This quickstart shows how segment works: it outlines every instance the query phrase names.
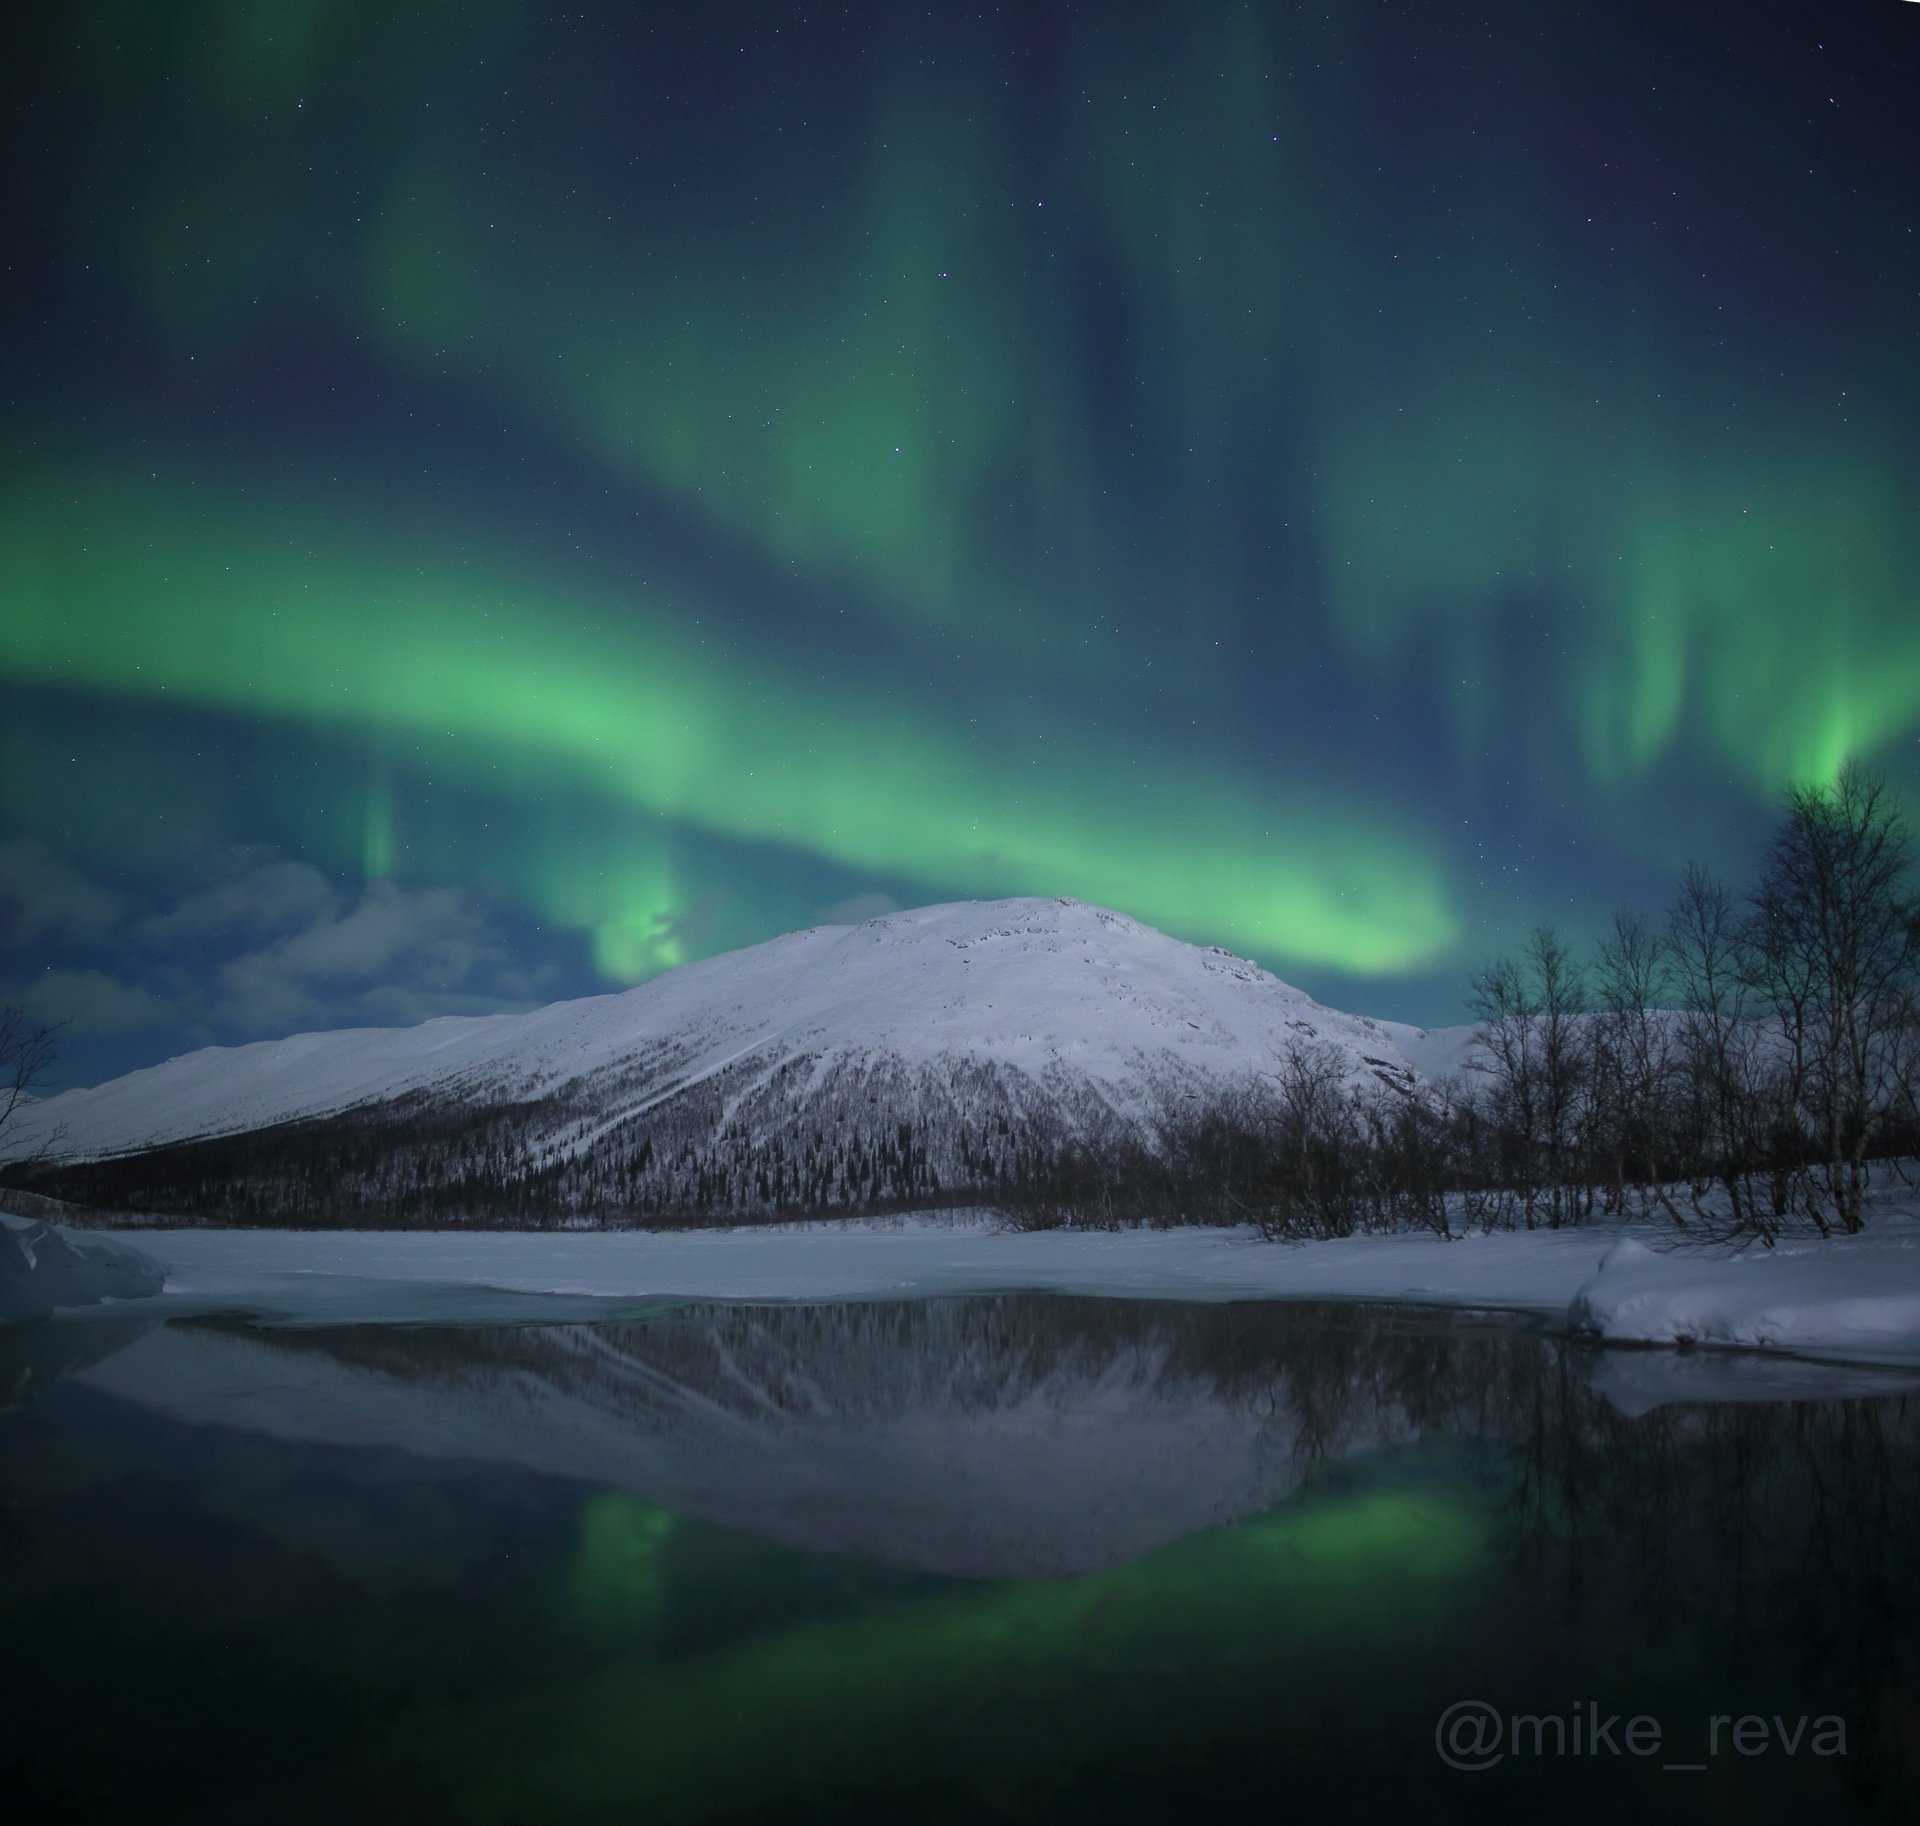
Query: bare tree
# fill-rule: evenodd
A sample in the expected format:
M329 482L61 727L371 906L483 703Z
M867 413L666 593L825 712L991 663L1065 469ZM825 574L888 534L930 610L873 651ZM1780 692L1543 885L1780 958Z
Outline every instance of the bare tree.
M56 1055L58 1028L35 1020L24 1007L17 1004L0 1005L0 1150L5 1150L8 1134L23 1104L30 1100ZM49 1151L59 1136L45 1133L30 1154L6 1152L6 1165L16 1170L31 1166Z
M1491 1081L1487 1101L1502 1156L1500 1177L1519 1194L1528 1230L1534 1229L1540 1178L1537 1144L1540 1067L1539 1060L1541 1011L1536 991L1515 959L1505 956L1488 965L1474 978L1467 1005L1478 1023L1472 1065Z
M1658 1192L1665 1178L1665 1102L1671 1090L1673 1028L1666 1009L1673 987L1666 942L1638 912L1618 911L1608 934L1600 941L1595 978L1599 1011L1594 1030L1592 1103L1596 1130L1612 1160L1610 1200L1616 1210L1624 1205L1626 1184L1634 1182Z
M1541 925L1530 935L1522 955L1531 972L1540 1007L1540 1112L1548 1178L1551 1221L1555 1226L1578 1217L1573 1191L1579 1165L1577 1143L1582 1106L1590 1078L1588 1000L1584 973L1570 948L1551 925ZM1590 1185L1586 1205L1591 1208Z
M1521 1198L1526 1228L1535 1228L1540 1198L1545 1195L1549 1222L1555 1226L1579 1216L1573 1189L1578 1124L1588 1072L1585 1021L1586 996L1583 976L1572 954L1553 927L1543 924L1530 934L1518 959L1499 959L1476 976L1468 1003L1479 1024L1479 1069L1489 1074L1513 1186Z
M1680 894L1667 913L1665 947L1680 1004L1676 1036L1683 1100L1679 1115L1683 1163L1699 1210L1700 1195L1714 1183L1725 1191L1735 1227L1758 1226L1745 1171L1753 1156L1755 1053L1749 1007L1747 960L1741 908L1725 885L1698 863L1689 863L1683 871Z
M1303 1041L1297 1036L1289 1040L1279 1062L1277 1119L1277 1193L1300 1221L1322 1234L1347 1234L1356 1224L1353 1154L1359 1137L1345 1080L1345 1063L1335 1048L1322 1041Z
M1912 834L1882 779L1850 762L1831 787L1799 786L1786 794L1784 822L1771 844L1753 904L1754 981L1781 1033L1793 1094L1819 1138L1827 1203L1846 1231L1862 1226L1866 1154L1876 1121L1897 1097L1913 1021L1920 946L1910 882L1914 859Z

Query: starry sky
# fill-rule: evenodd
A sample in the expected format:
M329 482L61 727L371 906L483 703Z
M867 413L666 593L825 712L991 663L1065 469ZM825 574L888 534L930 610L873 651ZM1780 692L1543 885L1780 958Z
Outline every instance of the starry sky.
M1468 974L1543 917L1588 934L1619 904L1659 905L1684 859L1745 872L1782 786L1862 757L1911 792L1920 770L1920 6L1904 0L1251 4L529 4L514 0L86 0L15 23L0 89L9 189L0 381L0 993L67 1023L59 1082L83 1082L205 1042L518 1006L619 985L799 926L953 898L1071 894L1252 957L1338 1006L1429 1023L1460 1019Z

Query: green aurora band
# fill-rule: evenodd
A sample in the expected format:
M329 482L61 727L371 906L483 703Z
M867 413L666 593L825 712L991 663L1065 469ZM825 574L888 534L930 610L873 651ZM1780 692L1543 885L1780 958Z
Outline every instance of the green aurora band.
M902 716L824 683L718 663L672 624L583 598L553 613L554 581L478 575L466 564L438 570L402 553L330 552L326 534L273 509L180 536L193 503L108 483L85 496L18 498L0 513L0 562L25 608L0 631L0 668L15 679L354 728L374 726L430 745L447 767L481 774L510 750L515 774L585 783L611 800L742 837L794 844L853 865L896 868L964 892L1047 892L1064 878L1086 895L1195 936L1226 929L1254 948L1388 971L1432 954L1453 936L1437 879L1414 833L1383 834L1361 807L1267 805L1168 756L1071 739L1044 744L1043 758L967 747L963 733L920 704ZM596 925L601 967L625 974L632 892L616 882L614 907L592 907L539 881L554 916ZM369 791L369 866L385 860L385 799Z
M1820 114L1815 164L1755 141L1753 121L1806 114L1786 59L1716 82L1629 83L1617 73L1668 29L1658 18L1511 6L1468 47L1362 7L1312 21L1262 7L1127 8L1027 27L875 8L834 37L771 8L685 9L656 40L526 7L208 0L166 9L79 5L55 54L77 124L51 203L74 323L19 389L13 457L0 474L0 679L23 703L58 694L105 728L121 706L324 736L347 761L311 802L293 790L234 837L298 849L369 877L488 878L538 919L588 934L600 976L629 982L695 953L673 916L720 871L758 938L819 904L769 884L776 854L900 896L1070 893L1287 965L1356 977L1461 970L1542 913L1596 925L1595 879L1646 879L1795 779L1827 779L1850 756L1908 772L1920 719L1920 528L1911 197L1877 165L1871 114ZM515 854L475 865L473 831L491 802ZM429 490L455 537L424 529L393 477ZM1497 815L1504 874L1460 834ZM22 823L41 773L13 766L5 792ZM182 820L223 789L181 767ZM566 801L570 830L542 833L534 807ZM726 865L687 859L709 837L737 846ZM68 834L105 828L77 796Z

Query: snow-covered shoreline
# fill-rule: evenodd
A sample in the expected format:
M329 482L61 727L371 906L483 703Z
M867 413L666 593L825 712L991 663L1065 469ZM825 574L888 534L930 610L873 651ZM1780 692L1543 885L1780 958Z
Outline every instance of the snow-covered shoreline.
M1862 1236L1784 1241L1775 1247L1677 1246L1671 1230L1619 1225L1467 1236L1450 1242L1415 1233L1279 1245L1235 1229L1008 1232L984 1214L694 1232L361 1232L206 1230L118 1231L169 1265L161 1293L74 1311L157 1318L227 1311L270 1324L475 1323L582 1318L691 1300L814 1302L1020 1291L1165 1300L1329 1299L1510 1311L1610 1344L1719 1346L1846 1362L1920 1366L1920 1216L1905 1207L1882 1208Z

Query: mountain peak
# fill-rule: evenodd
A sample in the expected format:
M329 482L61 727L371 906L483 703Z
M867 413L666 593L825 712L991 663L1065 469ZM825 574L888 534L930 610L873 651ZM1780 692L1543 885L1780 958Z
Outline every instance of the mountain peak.
M855 925L814 927L683 967L622 993L559 1003L521 1015L443 1019L412 1028L330 1032L193 1053L89 1090L64 1093L24 1113L17 1149L59 1132L57 1158L95 1161L194 1142L246 1155L238 1137L349 1125L365 1160L432 1146L451 1153L418 1162L409 1197L436 1174L516 1171L535 1176L577 1171L596 1188L607 1178L595 1161L619 1156L622 1188L664 1175L728 1209L797 1202L869 1198L965 1184L1017 1149L1042 1148L1113 1121L1140 1125L1235 1087L1270 1086L1290 1047L1306 1042L1328 1048L1351 1080L1410 1086L1417 1076L1397 1042L1411 1033L1324 1007L1248 960L1172 938L1123 914L1071 898L1023 898L903 909Z

